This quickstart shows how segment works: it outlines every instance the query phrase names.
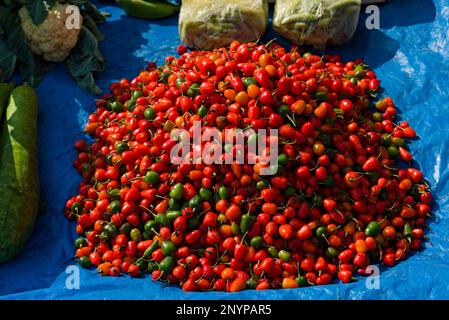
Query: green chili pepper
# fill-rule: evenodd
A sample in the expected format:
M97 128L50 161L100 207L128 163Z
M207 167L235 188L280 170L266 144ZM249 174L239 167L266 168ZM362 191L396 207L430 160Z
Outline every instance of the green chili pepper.
M117 101L115 101L110 104L110 106L111 110L116 113L119 113L123 111L123 105Z
M141 90L135 90L132 95L133 99L136 99L142 96L143 94Z
M112 224L107 224L103 227L103 231L104 231L109 235L107 236L114 237L117 233L117 229L115 225L111 223Z
M149 184L154 184L158 182L160 178L158 173L154 171L148 171L145 176L145 182Z
M257 182L256 187L259 190L265 189L267 187L267 183L264 181L261 180Z
M116 200L112 201L109 205L109 209L112 213L116 213L120 212L121 208L121 202L119 200Z
M243 78L242 81L244 83L245 87L246 88L251 85L253 84L257 84L257 82L255 78L253 77L245 77L247 78Z
M175 259L171 256L167 256L159 263L158 268L158 269L166 274L169 274L173 268L173 267L175 263Z
M282 116L283 118L287 117L285 116L291 113L290 107L286 105L281 105L278 110L278 114Z
M106 164L111 165L113 165L112 158L113 158L113 154L111 153L105 156L105 160ZM118 189L113 189L116 190Z
M229 192L227 188L224 186L220 186L218 190L218 194L220 198L221 199L225 199L229 196Z
M142 234L140 230L141 229L135 228L133 228L130 233L130 236L133 241L140 242L142 239Z
M396 159L398 157L399 153L399 152L398 148L392 145L387 147L387 152L388 150L389 155L392 159Z
M106 231L103 230L100 234L100 239L104 241L108 241L110 236L109 235Z
M261 247L263 243L263 240L261 236L255 236L253 237L252 237L250 241L250 245L257 249Z
M390 135L385 133L381 137L382 145L386 147L388 147L391 143L391 137Z
M325 226L320 226L316 229L315 233L317 237L321 239L322 238L324 238L328 236L328 233Z
M412 237L412 228L410 224L406 223L404 226L404 237L408 238L409 239L413 238Z
M181 87L182 83L184 83L184 79L180 77L179 76L176 80L176 85L178 89Z
M146 260L140 259L135 262L135 263L138 267L141 272L145 271L146 269L147 271L148 266L148 262Z
M169 77L171 73L167 72L162 72L160 76L160 80L164 83L167 83L168 79L168 77Z
M83 256L79 258L79 263L81 267L85 268L89 268L91 265L90 259L87 256Z
M240 232L240 228L238 224L234 222L231 225L231 232L235 235L239 234Z
M315 99L316 99L320 101L326 101L327 99L327 93L324 91L320 91L315 94Z
M153 120L156 114L156 111L151 107L147 107L149 108L146 108L144 112L144 116L146 120Z
M258 280L254 277L253 277L249 279L248 279L246 283L247 287L251 289L257 288L256 287L258 283Z
M393 145L397 147L402 146L402 148L406 144L404 139L398 137L395 137L391 138L391 141Z
M171 223L182 214L181 210L170 210L165 213L167 214L165 214L169 222Z
M276 258L277 258L279 253L277 249L274 247L269 247L268 250L267 250L271 257Z
M278 254L278 257L285 262L289 261L291 256L290 252L289 252L285 250L280 250Z
M182 183L177 183L170 192L169 194L170 198L172 198L176 200L178 200L182 199L183 195L183 187Z
M202 105L198 108L197 113L200 117L204 117L206 116L208 111L206 107L207 106Z
M149 233L150 235L155 233L154 232L154 231L157 226L157 222L153 220L150 220L145 223L144 228L145 232Z
M164 240L161 245L161 248L162 252L165 256L169 256L170 255L176 250L176 246L172 241L168 240Z
M119 230L121 234L129 235L130 231L132 230L133 226L131 223L127 222L126 222L121 226L120 226Z
M300 277L295 278L295 281L298 283L299 287L305 287L309 285L309 284L306 278L302 276L298 276Z
M199 215L194 215L193 217L188 220L188 228L191 229L195 228L198 224L199 220Z
M158 267L157 263L153 261L149 261L148 263L147 270L151 273L155 270L159 269L158 268Z
M201 205L202 201L201 197L200 195L196 195L190 199L189 202L189 207L193 209L193 208L197 208Z
M119 141L115 143L115 146L114 146L117 153L120 154L129 149L127 143L122 141Z
M107 193L110 198L116 199L119 199L120 195L120 190L118 189L112 189L108 192Z
M199 194L202 200L205 201L209 201L211 199L212 195L212 191L203 187L199 190Z
M378 234L381 230L381 227L379 223L375 221L371 221L367 226L365 230L366 237L367 236L374 236Z
M240 225L240 232L244 234L245 233L247 232L255 221L256 219L256 217L252 216L249 214L245 214L241 216Z
M356 67L354 71L355 71L354 77L357 79L362 79L364 77L365 73L366 72L362 69L364 68L357 70L357 68L361 67L359 66L357 67Z
M136 103L135 99L132 98L126 102L126 108L128 111L132 111L136 105Z
M287 164L288 162L288 158L286 154L283 153L279 155L278 158L278 164L283 165L283 166Z
M70 208L70 211L73 213L79 214L82 211L83 207L80 202L75 202L75 204L74 202Z
M170 198L169 201L169 208L173 210L179 210L183 209L183 206L184 202L182 201L177 200Z
M164 226L168 226L169 222L165 214L161 213L160 213L156 215L154 219L158 224Z
M81 237L80 237L75 240L75 248L78 249L83 247L87 245L87 240L85 238Z
M142 256L144 259L150 256L158 247L158 240L156 240L145 250Z
M197 83L192 83L189 88L187 92L188 96L192 96L190 97L196 96L199 92L200 85Z
M325 253L328 258L331 259L335 258L338 254L338 250L332 247L327 247L326 251Z

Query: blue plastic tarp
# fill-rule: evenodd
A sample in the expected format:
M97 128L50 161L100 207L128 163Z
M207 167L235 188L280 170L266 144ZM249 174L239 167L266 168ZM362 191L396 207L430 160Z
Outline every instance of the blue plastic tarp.
M81 178L72 166L72 161L77 157L72 143L83 136L82 132L88 116L94 109L94 97L78 88L62 65L47 75L38 88L40 102L39 117L39 151L41 196L46 208L38 219L32 236L24 251L14 260L0 266L0 299L445 299L449 298L449 198L449 167L449 129L448 125L449 105L448 93L449 79L449 0L391 0L380 6L381 30L368 30L365 26L366 14L362 12L358 30L353 40L344 46L331 49L333 53L340 53L346 60L362 57L378 74L387 95L393 98L401 112L401 117L413 126L420 137L411 144L411 152L431 185L436 201L425 248L392 268L380 268L380 289L368 289L364 277L352 284L340 284L294 289L259 291L251 290L232 294L219 292L197 293L185 293L180 288L153 282L150 278L136 279L125 276L116 278L99 276L95 270L80 269L79 289L68 289L66 285L67 277L73 274L66 267L77 264L71 259L74 253L75 224L64 217L63 210L66 200L76 193ZM123 77L132 78L151 60L162 64L166 55L175 54L179 39L177 29L177 17L158 21L139 20L126 16L122 10L107 2L100 2L97 7L112 14L101 28L107 39L100 44L107 61L107 70L97 76L99 85L106 91L110 83ZM266 41L278 36L270 28L265 37Z

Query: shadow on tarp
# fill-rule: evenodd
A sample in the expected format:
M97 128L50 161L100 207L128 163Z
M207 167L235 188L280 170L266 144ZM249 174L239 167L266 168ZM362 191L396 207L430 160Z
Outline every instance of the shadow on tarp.
M436 8L433 0L390 0L385 3L379 4L381 27L383 29L389 29L397 26L401 27L406 26L410 26L425 23L433 22L436 17Z

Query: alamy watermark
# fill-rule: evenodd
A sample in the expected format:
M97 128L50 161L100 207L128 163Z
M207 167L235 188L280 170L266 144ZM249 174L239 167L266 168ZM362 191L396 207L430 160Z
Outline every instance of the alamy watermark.
M365 285L367 289L372 290L377 289L375 290L380 289L380 270L378 266L374 265L370 265L366 267L365 271L368 276L366 280L365 281Z
M68 275L65 282L65 288L71 290L76 289L80 289L80 271L79 266L75 265L70 265L66 267L65 273Z
M69 5L65 8L65 12L68 16L66 19L65 24L66 28L70 30L75 29L80 29L81 27L81 14L78 6L74 5Z
M368 30L376 29L380 29L380 10L378 6L376 5L370 5L366 7L365 12L368 16L365 21L365 25Z

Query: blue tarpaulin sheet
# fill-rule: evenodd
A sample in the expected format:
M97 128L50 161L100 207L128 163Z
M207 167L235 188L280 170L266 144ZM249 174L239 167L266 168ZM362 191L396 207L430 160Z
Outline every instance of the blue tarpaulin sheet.
M392 0L380 6L380 30L368 30L365 25L366 15L364 7L356 34L352 41L338 48L331 48L330 52L339 53L347 60L362 57L378 74L387 95L393 98L401 112L401 117L415 128L420 138L411 143L411 150L418 165L430 182L436 201L425 248L409 257L392 268L380 268L380 289L368 289L364 277L351 284L336 283L331 285L292 289L259 291L251 290L232 294L223 292L187 293L175 286L167 286L153 281L148 277L139 279L126 277L100 277L95 270L80 269L79 289L67 289L68 266L76 264L72 259L74 253L75 223L66 219L63 214L64 202L76 192L81 178L71 164L76 157L73 142L83 137L83 129L89 114L94 111L94 97L78 88L62 65L48 74L38 88L39 101L39 151L41 196L46 208L38 218L32 236L24 251L13 260L0 266L0 299L278 299L449 299L449 128L448 124L449 110L449 0ZM132 78L151 60L162 64L166 55L175 54L178 43L177 17L156 21L140 20L129 17L112 2L97 2L98 8L112 14L101 28L107 39L100 44L107 61L107 69L97 76L99 85L106 91L110 83L123 77ZM270 27L264 40L278 37Z

